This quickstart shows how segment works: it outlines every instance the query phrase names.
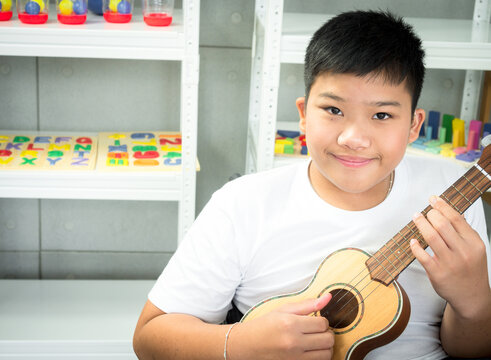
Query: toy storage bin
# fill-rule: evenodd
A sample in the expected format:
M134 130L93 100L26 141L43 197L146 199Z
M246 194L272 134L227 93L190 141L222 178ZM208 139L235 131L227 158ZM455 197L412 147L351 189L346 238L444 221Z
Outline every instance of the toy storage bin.
M133 0L103 0L103 14L104 18L107 22L114 23L126 23L131 21L133 8Z
M48 21L48 16L49 0L16 0L17 7L16 5L19 20L24 23L29 24L42 24Z
M12 10L12 0L0 0L0 21L6 21L11 19L13 13Z
M152 26L166 26L170 25L172 21L172 17L174 6L174 0L142 0L142 7L144 19L145 23Z
M86 22L87 16L87 0L57 0L56 4L57 6L57 18L60 23L73 25L78 24L82 24Z

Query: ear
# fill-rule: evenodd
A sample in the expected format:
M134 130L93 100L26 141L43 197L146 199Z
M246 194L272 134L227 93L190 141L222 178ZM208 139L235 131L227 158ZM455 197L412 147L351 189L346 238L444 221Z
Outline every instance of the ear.
M300 97L296 99L296 106L299 113L299 116L300 120L299 125L301 132L305 133L306 120L305 115L305 97Z
M424 123L425 117L425 111L422 109L416 109L412 120L409 137L409 141L407 142L411 143L418 139L420 130Z

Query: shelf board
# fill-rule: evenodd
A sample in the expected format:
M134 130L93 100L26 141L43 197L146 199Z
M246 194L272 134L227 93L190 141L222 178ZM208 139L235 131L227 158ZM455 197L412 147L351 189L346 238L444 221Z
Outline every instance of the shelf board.
M68 199L121 200L181 201L182 196L182 171L127 171L81 170L10 170L6 169L0 171L0 198ZM24 131L2 130L2 134L42 135L87 136L97 136L97 133L88 132L34 131ZM200 167L198 160L196 170L199 171Z
M21 56L96 58L127 59L182 60L184 56L184 30L181 9L176 10L173 19L173 23L167 27L152 27L144 24L141 9L135 7L132 21L126 24L119 24L107 23L102 16L95 15L89 12L86 23L81 25L65 25L58 22L55 5L51 4L48 23L41 25L29 25L21 23L15 14L11 20L0 22L0 55Z
M427 68L440 68L470 70L491 70L491 43L471 42L472 20L453 19L405 18L408 23L413 25L417 34L421 37L426 54L425 63ZM283 24L281 40L281 47L280 62L285 63L295 63L300 64L304 63L305 50L314 32L334 15L293 13L285 13L283 17ZM491 35L487 38L491 39Z
M73 359L99 358L110 359L136 359L132 349L132 337L135 326L150 289L153 285L154 280L0 280L0 334L0 359L68 358Z
M0 198L7 198L69 199L127 200L156 200L179 201L181 197L182 178L182 172L149 172L113 173L94 170L94 171L12 171L0 171Z

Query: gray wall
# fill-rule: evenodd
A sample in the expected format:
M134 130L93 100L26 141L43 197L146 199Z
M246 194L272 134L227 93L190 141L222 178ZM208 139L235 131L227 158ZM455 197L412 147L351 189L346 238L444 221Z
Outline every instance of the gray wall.
M176 248L177 226L177 204L170 202L67 200L0 199L0 278L123 278L127 279L156 278ZM180 66L174 62L49 58L0 57L0 129L33 130L89 131L178 129ZM197 176L197 214L202 209L214 191L223 185L233 173L244 173L250 65L254 2L241 0L201 0L199 117L198 154L202 169ZM388 8L407 16L451 17L471 18L473 1L402 1L317 1L286 1L285 9L292 11L318 12L322 11L334 13L353 8ZM464 76L464 71L430 70L419 106L459 114ZM303 94L302 66L284 64L281 69L281 84L279 113L282 120L297 121L294 99Z

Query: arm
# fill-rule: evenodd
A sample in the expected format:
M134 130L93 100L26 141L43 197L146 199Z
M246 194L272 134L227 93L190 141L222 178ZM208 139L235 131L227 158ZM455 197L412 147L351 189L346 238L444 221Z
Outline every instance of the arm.
M444 312L440 336L443 347L448 354L455 357L474 357L489 356L491 353L490 347L491 335L491 303L488 298L488 302L482 306L474 307L470 304L469 307L476 310L475 314L468 317L463 316L453 309L452 305L447 305Z
M417 241L412 242L411 248L415 256L425 269L436 292L448 302L444 312L440 334L442 345L445 351L451 356L470 357L487 356L491 355L491 331L489 327L491 320L491 291L489 283L485 245L477 232L473 230L463 217L442 199L432 197L430 201L433 209L428 212L426 220L421 214L414 215L414 221L426 241L434 252L433 256L424 251Z
M319 299L309 300L285 306L265 316L246 323L238 323L230 333L227 345L227 359L235 360L280 358L285 360L292 359L317 359L327 360L331 358L334 341L334 335L329 328L327 320L322 317L305 316L323 308L331 298L329 294ZM148 300L137 323L133 341L134 350L140 360L151 359L197 359L218 360L224 358L225 337L231 325L220 325L208 324L195 317L184 314L166 314L152 304Z

